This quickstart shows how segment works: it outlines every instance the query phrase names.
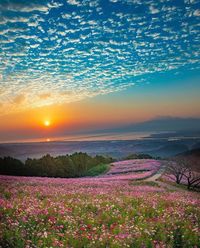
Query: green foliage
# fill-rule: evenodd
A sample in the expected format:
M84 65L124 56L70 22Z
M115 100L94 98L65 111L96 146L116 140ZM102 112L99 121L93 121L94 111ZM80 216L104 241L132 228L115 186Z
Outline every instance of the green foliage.
M0 174L5 175L25 175L25 167L23 163L19 160L15 159L11 157L3 157L5 158L0 158Z
M133 181L132 180L131 185L138 186L147 186L156 187L160 187L158 183L154 181Z
M105 164L102 164L98 165L94 167L93 167L86 172L85 175L86 176L95 176L105 173L107 170L108 172L109 166L110 165Z
M12 194L8 191L4 191L3 193L2 191L2 196L6 199L8 200L11 199Z
M92 175L96 175L97 174L102 173L106 170L105 166L99 166L103 164L108 164L114 161L109 157L105 157L97 155L94 157L89 156L87 153L78 152L80 153L75 153L70 155L60 156L54 158L48 154L38 159L34 159L28 158L25 162L25 164L18 160L10 157L0 158L0 174L7 175L35 176L48 177L68 177L66 178L74 177L78 177L85 176L87 172Z

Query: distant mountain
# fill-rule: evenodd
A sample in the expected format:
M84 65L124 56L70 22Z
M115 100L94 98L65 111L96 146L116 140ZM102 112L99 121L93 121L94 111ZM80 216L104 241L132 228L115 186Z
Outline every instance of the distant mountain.
M164 118L165 117L157 119L156 119L141 123L136 124L130 127L137 131L173 131L192 130L200 130L200 119L190 118L176 118L168 117Z
M120 131L118 132L124 131L128 132L135 131L135 132L142 131L140 132L147 131L158 131L156 132L163 131L171 132L182 131L186 131L188 136L188 131L196 132L199 131L198 134L200 134L200 118L187 118L169 117L158 117L160 118L153 119L145 122L141 122L136 124L127 125L116 129L113 131Z

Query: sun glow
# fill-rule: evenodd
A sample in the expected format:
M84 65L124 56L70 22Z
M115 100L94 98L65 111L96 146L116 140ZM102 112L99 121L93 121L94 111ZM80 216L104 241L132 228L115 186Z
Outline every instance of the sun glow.
M49 120L45 120L44 122L44 126L46 126L47 127L51 125L49 124L51 124Z

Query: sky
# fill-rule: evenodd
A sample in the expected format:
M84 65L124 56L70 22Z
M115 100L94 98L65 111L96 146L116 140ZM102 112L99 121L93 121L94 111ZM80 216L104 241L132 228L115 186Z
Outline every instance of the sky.
M31 1L21 0L0 0L0 141L8 141L30 139L51 136L61 136L70 132L119 126L123 124L139 122L161 116L200 117L200 0L70 0L35 0ZM49 121L49 125L45 125L45 121Z

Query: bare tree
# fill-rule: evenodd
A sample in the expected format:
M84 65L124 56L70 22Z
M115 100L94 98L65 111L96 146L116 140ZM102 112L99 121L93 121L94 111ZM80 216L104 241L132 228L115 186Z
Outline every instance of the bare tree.
M187 183L187 188L189 189L193 189L200 188L200 173L199 173L192 171L189 167L188 169L184 174L185 179L186 177Z
M197 171L198 166L195 166L198 164L199 160L199 158L190 156L191 157L187 157L179 156L175 158L168 164L166 171L166 176L171 179L175 181L178 184L182 183L183 184L187 185L188 190L193 189L200 189L200 172Z
M174 158L173 161L170 161L167 166L166 171L166 176L171 179L175 181L178 184L180 184L183 178L185 171L186 173L187 168L184 163L180 163L179 159L178 158Z
M196 165L198 164L199 160L197 157L191 157L185 160L187 161L185 162L187 170L184 173L183 177L186 179L187 183L187 188L190 189L195 189L200 188L200 173L198 170L197 172L197 167Z

